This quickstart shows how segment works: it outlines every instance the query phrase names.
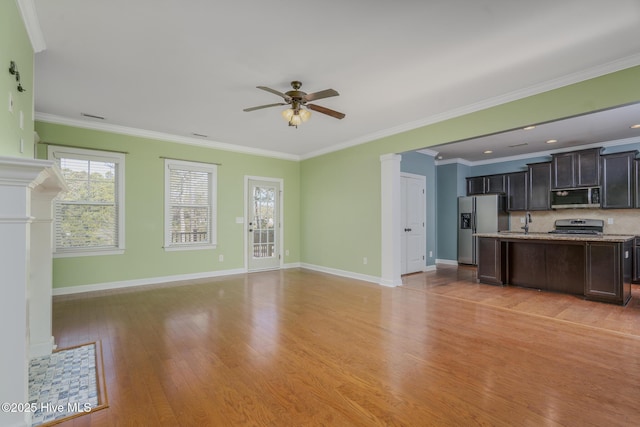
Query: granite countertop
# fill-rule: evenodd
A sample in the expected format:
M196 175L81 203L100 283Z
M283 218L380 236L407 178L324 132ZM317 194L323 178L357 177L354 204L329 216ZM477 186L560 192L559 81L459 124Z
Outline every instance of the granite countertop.
M516 231L502 231L504 232L488 233L480 233L474 234L474 236L481 237L529 240L542 240L565 241L594 241L617 242L624 242L635 238L637 236L631 235L603 234L601 235L579 235L557 234L534 232L527 233Z

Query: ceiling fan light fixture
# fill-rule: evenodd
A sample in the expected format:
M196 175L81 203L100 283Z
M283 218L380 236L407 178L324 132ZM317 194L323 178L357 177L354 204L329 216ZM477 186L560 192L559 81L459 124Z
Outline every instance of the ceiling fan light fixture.
M311 116L311 112L305 109L300 109L299 111L299 115L302 120L302 122L304 122L308 121Z
M302 123L308 121L311 116L311 112L305 109L301 108L297 109L290 108L283 111L282 114L283 118L288 122L289 126L294 126L296 127Z
M297 114L294 112L289 121L289 126L294 126L296 127L302 123L302 119L299 114Z
M289 122L294 114L294 110L290 108L289 108L281 112L283 118L287 121Z

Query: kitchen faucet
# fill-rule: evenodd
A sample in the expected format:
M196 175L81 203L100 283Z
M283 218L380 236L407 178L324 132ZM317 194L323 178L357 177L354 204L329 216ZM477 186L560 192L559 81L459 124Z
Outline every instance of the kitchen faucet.
M525 215L525 225L522 227L520 228L524 229L526 235L529 231L529 225L532 221L530 212L527 211Z

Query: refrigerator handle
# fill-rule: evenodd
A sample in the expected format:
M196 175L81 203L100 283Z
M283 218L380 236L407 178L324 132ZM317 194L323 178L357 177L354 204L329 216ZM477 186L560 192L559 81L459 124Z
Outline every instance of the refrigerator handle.
M475 211L473 211L471 217L471 227L472 233L476 233L477 232L476 227L476 215Z

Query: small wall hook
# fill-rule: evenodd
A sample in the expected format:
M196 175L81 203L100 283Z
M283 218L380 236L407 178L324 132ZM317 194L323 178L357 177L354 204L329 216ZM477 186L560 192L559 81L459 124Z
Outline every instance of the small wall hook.
M15 75L17 73L17 69L16 65L14 61L10 61L10 65L9 70L10 74Z

